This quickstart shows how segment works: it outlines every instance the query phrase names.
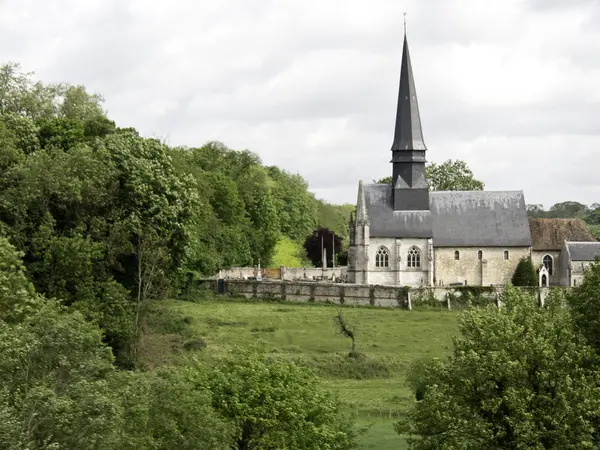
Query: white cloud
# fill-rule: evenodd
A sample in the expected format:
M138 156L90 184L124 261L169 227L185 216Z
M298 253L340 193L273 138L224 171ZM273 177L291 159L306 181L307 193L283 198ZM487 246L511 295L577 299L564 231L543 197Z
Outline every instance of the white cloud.
M463 158L490 189L524 189L527 202L550 204L570 199L587 203L600 202L600 180L593 169L600 164L600 91L596 87L600 74L600 8L598 0L460 0L453 2L430 0L398 2L394 0L222 0L218 2L183 0L165 1L151 0L0 0L0 51L7 60L17 60L44 80L83 84L104 95L110 116L123 126L134 126L144 134L168 138L171 143L198 146L215 138L234 148L248 148L259 154L265 163L278 165L304 176L318 195L335 202L355 202L357 180L369 181L392 172L389 165L402 45L402 12L407 11L409 39L429 161Z

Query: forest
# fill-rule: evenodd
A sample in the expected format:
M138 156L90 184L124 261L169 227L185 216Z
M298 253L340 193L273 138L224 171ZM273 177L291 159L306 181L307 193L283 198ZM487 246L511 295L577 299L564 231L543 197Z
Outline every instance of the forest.
M13 62L0 66L0 372L0 448L17 449L355 449L360 431L337 396L323 387L311 369L265 353L259 346L245 346L209 366L198 362L149 370L139 364L139 341L144 334L149 304L166 298L197 298L194 280L230 266L319 264L320 255L314 256L315 243L324 235L333 238L339 263L346 248L351 205L331 205L314 197L301 175L263 164L257 154L212 141L199 147L174 147L158 139L142 137L135 128L118 126L105 114L102 97L79 85L42 83ZM408 420L398 424L398 432L423 437L414 441L414 448L521 448L541 439L549 444L535 448L591 448L599 443L600 397L596 379L598 306L596 301L600 270L597 265L589 280L568 297L554 299L552 305L569 300L573 309L533 310L528 295L510 289L505 300L513 309L470 312L461 322L463 337L450 360L416 366L411 379L420 400ZM484 189L463 161L449 161L427 167L432 189ZM540 217L580 217L598 234L600 208L567 201L544 211L540 206L528 206L529 215ZM511 347L524 332L533 344L527 362L517 359L528 349ZM520 400L535 402L535 410L549 419L532 420ZM478 363L489 354L489 348L500 348L501 357L488 366ZM499 360L516 369L512 373L494 369ZM463 390L465 380L474 380L475 394ZM514 429L513 418L521 418L527 429ZM462 409L457 412L445 399L453 397ZM563 420L569 422L555 431L545 431ZM505 392L502 386L518 386L521 391Z
M350 208L332 205L315 198L302 176L264 165L252 151L230 149L218 141L191 148L173 147L157 139L145 138L133 128L116 126L103 109L103 98L82 86L43 83L14 63L0 65L0 324L3 385L0 389L0 448L77 448L114 449L230 448L237 441L242 448L278 448L277 441L294 438L291 431L282 436L280 429L267 434L264 424L252 424L249 430L210 402L224 402L228 394L217 395L215 382L222 374L233 384L262 362L266 376L256 380L257 386L280 377L292 379L294 389L312 392L301 398L288 395L290 412L318 402L319 410L309 409L311 417L297 416L297 438L331 443L332 448L343 448L351 439L337 401L315 387L315 378L307 371L278 362L264 363L259 355L249 352L209 371L195 367L148 373L137 369L137 344L143 328L146 304L151 300L186 295L196 277L213 275L222 267L279 264L278 257L298 264L308 263L302 249L306 237L323 228L345 238Z

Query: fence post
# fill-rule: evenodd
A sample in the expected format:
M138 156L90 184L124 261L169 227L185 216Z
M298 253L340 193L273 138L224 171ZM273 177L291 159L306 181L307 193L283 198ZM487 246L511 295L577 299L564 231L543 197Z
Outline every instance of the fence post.
M450 310L451 310L451 297L449 292L446 293L447 309Z
M407 306L409 311L413 310L412 309L412 305L411 292L409 289L407 292Z

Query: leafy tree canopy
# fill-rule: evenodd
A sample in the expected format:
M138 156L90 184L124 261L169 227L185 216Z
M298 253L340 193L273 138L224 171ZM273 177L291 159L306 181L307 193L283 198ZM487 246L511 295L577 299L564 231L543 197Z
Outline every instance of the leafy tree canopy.
M535 269L532 263L530 258L522 258L517 265L517 266L511 280L512 285L515 286L529 287L538 286L538 281Z
M422 392L422 400L417 402L406 420L397 425L397 431L413 435L409 448L416 449L516 449L521 448L568 449L595 448L597 444L596 427L600 397L595 374L588 366L593 357L593 350L583 343L574 330L568 312L556 298L550 300L546 309L539 308L534 297L509 286L502 299L505 305L498 309L494 307L471 309L460 320L460 337L455 340L453 354L446 360L436 359L423 365L412 377L413 386Z
M429 184L430 191L448 191L471 190L483 190L485 185L482 181L475 179L471 170L464 160L448 160L439 164L431 162L426 165L426 178ZM392 183L392 177L388 176L377 181L377 183L388 184Z
M221 414L232 422L236 429L236 449L243 450L258 449L273 450L285 448L320 449L350 449L356 446L352 422L337 398L319 387L317 378L309 371L291 362L269 356L256 348L246 350L238 349L228 358L210 369L201 380L213 393L212 404Z

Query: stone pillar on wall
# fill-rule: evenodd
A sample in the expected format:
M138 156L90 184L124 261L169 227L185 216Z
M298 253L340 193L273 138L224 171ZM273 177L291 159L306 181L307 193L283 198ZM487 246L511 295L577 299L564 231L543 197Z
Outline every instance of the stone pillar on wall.
M396 255L393 269L397 270L396 275L396 286L400 286L402 282L401 276L402 272L402 265L403 261L402 254L402 249L401 240L397 238L396 243L396 250L395 248Z
M428 275L427 286L434 286L434 256L433 239L429 239L427 245L427 265Z
M481 280L480 286L485 286L488 280L488 271L487 260L482 258L481 263L481 277L480 282Z

